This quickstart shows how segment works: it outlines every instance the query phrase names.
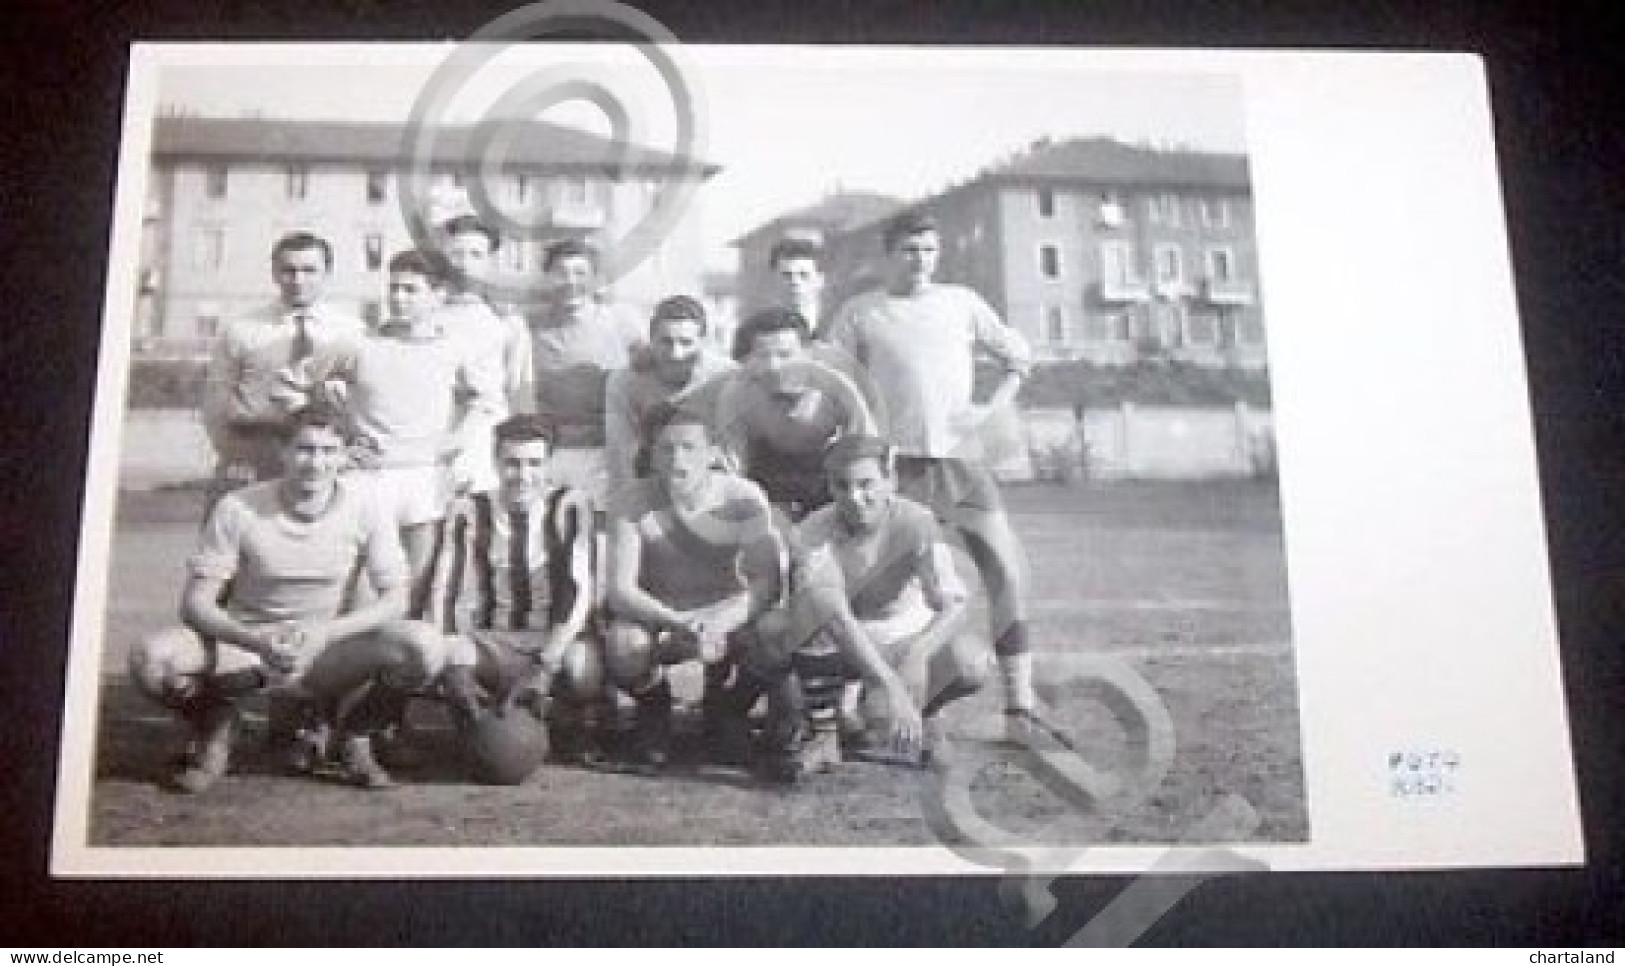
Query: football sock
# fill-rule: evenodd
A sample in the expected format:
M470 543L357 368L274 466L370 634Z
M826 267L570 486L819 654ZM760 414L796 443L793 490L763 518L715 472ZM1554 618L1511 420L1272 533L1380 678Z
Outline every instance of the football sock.
M1032 711L1036 709L1037 701L1033 683L1033 661L1030 651L1014 654L1000 654L997 660L1000 676L1004 690L1007 710Z

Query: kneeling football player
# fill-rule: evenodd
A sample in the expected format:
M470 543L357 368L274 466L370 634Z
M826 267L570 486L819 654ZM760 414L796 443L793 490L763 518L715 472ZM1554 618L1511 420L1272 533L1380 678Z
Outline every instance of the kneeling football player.
M613 499L609 522L607 602L611 620L605 643L606 664L612 681L637 702L636 753L642 765L658 769L667 761L672 695L663 667L692 660L702 661L713 686L706 689L706 728L715 738L725 726L720 719L731 710L725 704L717 670L745 657L740 652L751 645L750 626L778 600L782 583L783 540L775 530L770 505L757 485L718 468L718 450L703 418L679 408L654 435L651 456L653 476L624 483Z
M132 678L144 694L179 713L190 729L190 743L172 782L179 791L202 792L226 774L241 699L272 684L299 688L312 698L319 715L337 734L345 778L365 788L387 787L392 781L372 756L371 733L388 724L400 692L425 685L444 658L441 637L427 624L405 621L410 574L394 525L340 474L348 458L341 417L327 408L311 407L294 414L282 445L283 477L225 494L209 513L180 599L183 627L157 633L138 642L129 655ZM357 571L366 572L377 595L364 604L345 611L345 590Z
M944 738L939 712L952 700L977 691L987 680L992 655L967 626L967 591L954 570L952 552L930 510L898 494L891 446L875 436L853 435L840 437L825 453L824 466L833 504L813 512L796 530L797 584L808 586L835 584L841 587L838 616L827 626L838 636L856 637L868 645L841 649L801 646L791 659L806 701L809 737L801 755L802 770L818 770L839 758L839 731L857 739L862 729L858 706L864 680L886 684L890 681L851 666L848 655L872 651L901 678L902 688L886 687L874 697L883 698L893 727L919 725L924 760L941 750Z
M588 494L574 487L549 485L549 463L554 447L550 426L537 415L518 415L497 424L493 435L498 487L494 493L475 493L458 499L448 514L428 603L432 621L448 635L449 655L440 681L458 724L466 731L488 713L504 714L522 702L538 713L547 698L551 752L562 760L591 761L599 753L589 720L604 683L601 649L587 634L593 598L593 508Z

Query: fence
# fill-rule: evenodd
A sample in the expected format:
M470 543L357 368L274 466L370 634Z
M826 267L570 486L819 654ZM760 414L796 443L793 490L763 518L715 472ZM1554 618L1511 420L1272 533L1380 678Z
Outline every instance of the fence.
M1027 459L1006 461L996 468L1005 480L1040 479L1067 481L1081 477L1104 480L1143 479L1193 479L1273 475L1275 467L1272 413L1240 403L1227 407L1123 405L1082 410L1036 409L1023 413L1028 448Z

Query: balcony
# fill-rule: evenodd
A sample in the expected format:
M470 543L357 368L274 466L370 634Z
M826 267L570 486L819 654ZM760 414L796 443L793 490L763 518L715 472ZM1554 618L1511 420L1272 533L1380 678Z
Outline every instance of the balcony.
M1252 283L1234 279L1223 280L1208 278L1202 281L1198 291L1198 299L1211 305L1224 306L1249 306L1254 304L1256 297Z
M1109 277L1090 285L1086 294L1099 304L1123 304L1148 302L1151 298L1151 288L1144 279L1136 278L1126 279Z

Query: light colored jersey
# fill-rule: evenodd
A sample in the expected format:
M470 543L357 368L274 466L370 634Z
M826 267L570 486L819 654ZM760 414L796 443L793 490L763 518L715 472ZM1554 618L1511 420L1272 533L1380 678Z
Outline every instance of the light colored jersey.
M612 373L607 382L605 425L607 466L612 487L647 474L647 454L655 432L679 405L713 425L717 399L722 386L721 377L739 368L733 361L709 349L703 349L690 381L676 390L662 383L650 365L637 365Z
M186 565L193 576L232 582L225 609L233 618L248 624L287 621L328 621L339 614L351 576L363 568L372 586L382 593L401 585L408 579L407 563L394 524L355 487L343 479L326 511L310 522L288 513L279 496L279 481L256 484L224 495L207 518L197 549Z
M277 303L229 321L215 341L206 373L203 407L204 422L212 443L221 456L229 457L229 427L234 424L275 425L285 421L286 411L276 398L279 390L287 386L289 369L295 367L295 346L297 327L294 312ZM357 338L364 328L358 319L323 303L302 311L307 317L304 328L315 353L337 342Z
M915 295L897 295L882 290L857 296L840 309L828 335L831 342L855 356L867 369L883 397L892 440L902 455L933 457L977 457L981 450L967 419L972 407L975 353L979 350L993 356L1009 371L1024 373L1031 367L1031 349L1017 331L1004 324L980 296L965 286L936 284Z
M749 481L719 472L714 479L716 499L706 508L689 514L674 506L659 482L653 479L634 480L615 495L610 513L634 527L640 547L638 585L647 593L671 607L684 610L710 605L742 593L748 588L746 568L771 561L777 566L779 541L771 509L761 490Z
M393 322L379 331L333 347L313 360L308 369L316 382L335 380L345 385L343 405L357 434L372 445L384 466L421 466L435 463L460 409L466 410L477 425L491 426L503 413L502 392L496 371L469 358L463 345L444 334L415 335Z
M795 551L804 568L837 567L854 617L889 640L921 632L936 612L969 596L956 572L951 551L931 511L907 498L896 497L886 518L872 533L858 534L847 528L832 505L814 512L797 527Z
M570 446L604 446L605 389L610 373L628 368L633 350L645 341L639 325L631 314L610 305L592 303L580 320L569 320L551 311L533 318L529 328L532 368L527 380L526 403L558 428L561 443Z
M448 633L465 634L475 630L542 630L567 622L592 601L593 507L584 493L564 487L549 490L520 516L489 494L476 494L456 500L446 518L441 548L433 567L432 588L426 619Z

